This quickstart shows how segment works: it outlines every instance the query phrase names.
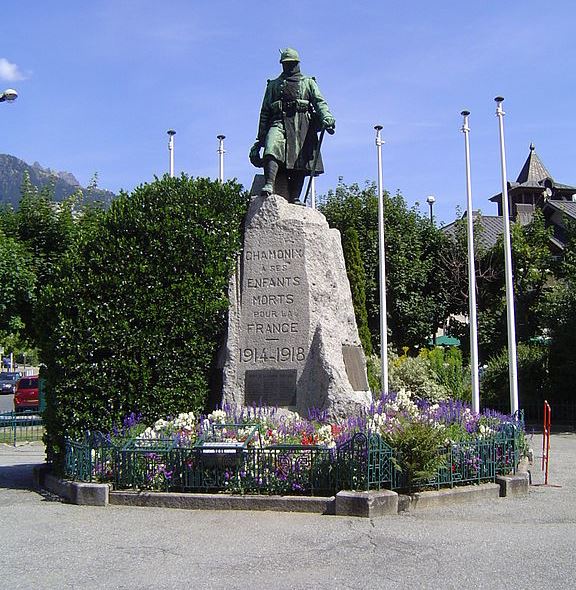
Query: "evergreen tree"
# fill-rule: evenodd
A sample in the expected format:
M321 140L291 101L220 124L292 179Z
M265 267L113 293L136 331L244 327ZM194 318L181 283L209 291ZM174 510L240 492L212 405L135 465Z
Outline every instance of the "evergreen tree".
M368 326L368 321L366 307L366 296L365 289L366 277L359 244L358 232L353 228L348 228L343 238L343 249L346 268L351 290L352 298L359 335L365 354L372 355L372 348L371 335Z

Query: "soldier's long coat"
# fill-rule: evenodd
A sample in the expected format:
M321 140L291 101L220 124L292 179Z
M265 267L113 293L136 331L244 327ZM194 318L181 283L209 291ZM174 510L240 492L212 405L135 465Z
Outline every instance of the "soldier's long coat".
M286 80L281 76L268 82L260 113L258 139L264 146L264 157L272 156L289 170L311 171L318 145L317 133L321 128L323 119L332 116L314 78L302 76L299 82L298 98L287 103L282 101L282 93ZM315 175L324 172L321 158L319 155Z

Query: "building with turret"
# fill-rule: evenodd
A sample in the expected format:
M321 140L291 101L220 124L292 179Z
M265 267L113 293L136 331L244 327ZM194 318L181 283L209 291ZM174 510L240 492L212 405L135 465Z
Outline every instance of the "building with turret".
M566 239L566 222L568 218L576 221L576 186L567 185L557 182L552 176L536 152L534 144L530 144L529 154L515 182L507 182L510 216L511 220L523 224L529 223L537 209L542 211L546 225L554 228L550 246L553 253L558 254L563 250ZM490 201L497 204L499 213L495 216L485 216L475 211L474 215L482 225L481 240L484 246L488 248L494 245L503 232L503 223L502 192L490 197ZM442 228L446 233L453 233L456 221Z

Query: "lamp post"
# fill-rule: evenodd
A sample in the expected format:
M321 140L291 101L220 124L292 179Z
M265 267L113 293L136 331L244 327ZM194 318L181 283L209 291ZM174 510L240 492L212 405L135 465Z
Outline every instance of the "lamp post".
M503 120L504 112L502 107L503 97L497 96L495 100L497 104L496 115L499 120L499 129L502 183L502 210L504 226L504 246L507 322L509 374L511 414L516 414L518 410L518 393L517 360L515 324L515 315L513 285L511 240L510 225L510 215L507 182Z
M18 97L18 93L13 89L9 88L0 93L0 102L13 102Z
M221 134L216 137L219 141L219 146L218 150L219 158L219 180L222 184L224 181L224 155L225 151L224 146L224 142L225 136Z
M171 178L175 177L174 176L174 136L177 132L171 128L167 133L169 137L168 147L169 151L169 173Z
M435 202L436 198L432 195L429 195L426 200L429 206L430 213L430 223L433 224L433 206Z
M388 345L387 332L387 313L386 290L385 253L384 230L384 216L382 166L382 154L381 147L384 142L381 138L381 131L383 127L377 124L374 128L376 131L376 137L375 141L377 148L378 184L378 223L379 251L380 315L381 370L382 390L385 395L389 392L388 381L388 360L387 349Z
M473 228L473 212L470 167L469 129L468 120L470 112L465 110L461 112L463 119L462 133L464 133L465 143L466 180L467 194L467 243L468 265L469 317L471 368L472 396L472 410L478 414L480 410L479 389L478 356L477 321L476 306L476 283L474 249Z

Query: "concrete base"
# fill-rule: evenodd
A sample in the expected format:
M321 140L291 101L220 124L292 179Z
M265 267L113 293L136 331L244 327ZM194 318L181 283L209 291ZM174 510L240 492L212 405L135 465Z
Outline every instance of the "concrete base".
M252 495L242 496L222 494L192 493L147 492L113 491L110 495L110 504L120 505L156 507L203 510L243 510L266 511L297 512L324 514L334 514L334 497L290 496L274 496Z
M59 496L69 503L80 505L101 506L105 506L109 504L110 484L105 484L89 483L64 480L49 472L49 466L44 465L34 469L34 482L37 487L43 488Z
M335 503L335 514L338 516L353 516L370 518L394 514L398 514L398 493L389 490L373 491L348 491L344 490L337 493Z
M528 494L529 486L529 473L519 473L515 475L501 476L496 476L496 482L500 487L500 497L520 496Z
M528 493L529 481L527 473L496 477L497 482L415 493L411 495L400 495L390 490L370 491L339 491L335 497L249 495L243 496L226 494L112 491L109 484L86 483L64 480L50 473L48 464L34 469L34 480L36 487L43 488L61 497L69 503L94 506L119 505L205 510L240 510L297 512L370 518L466 502L472 502L503 497L524 495Z
M410 495L409 510L411 511L449 505L456 503L471 502L481 500L498 498L500 495L500 485L493 483L485 483L487 484L473 485L431 491L419 492Z

